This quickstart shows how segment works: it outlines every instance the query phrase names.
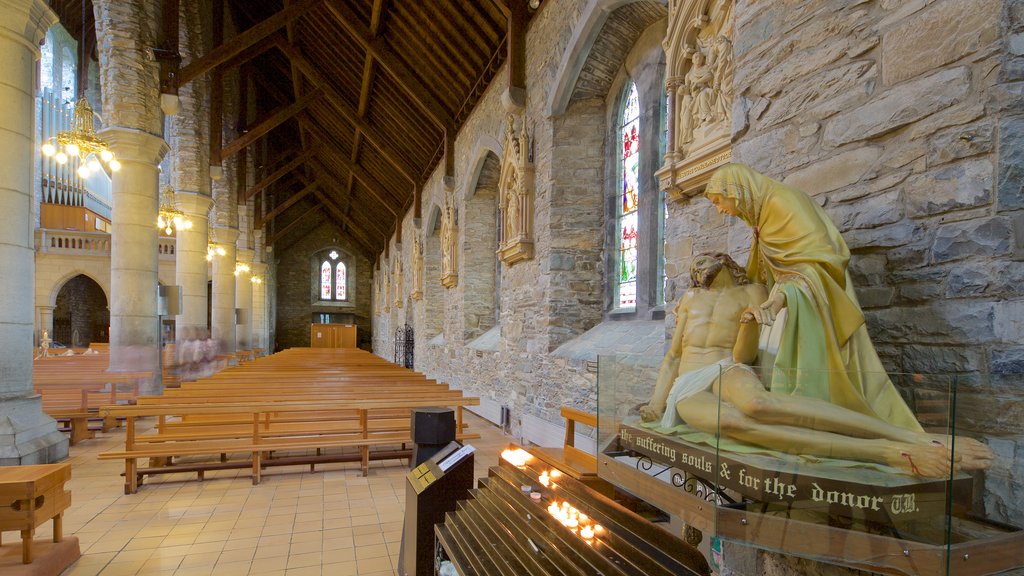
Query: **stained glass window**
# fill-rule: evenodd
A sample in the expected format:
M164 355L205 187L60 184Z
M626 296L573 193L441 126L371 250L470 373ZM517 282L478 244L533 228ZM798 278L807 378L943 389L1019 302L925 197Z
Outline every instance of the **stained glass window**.
M320 285L320 298L323 300L330 300L332 292L332 275L331 271L332 268L329 262L325 261L321 264Z
M618 308L630 308L636 305L638 247L639 161L640 136L639 125L639 103L636 85L631 81L621 119L622 167L622 181L618 237L619 245Z
M340 262L336 265L335 300L346 300L346 290L347 286L346 279L346 267L344 263Z

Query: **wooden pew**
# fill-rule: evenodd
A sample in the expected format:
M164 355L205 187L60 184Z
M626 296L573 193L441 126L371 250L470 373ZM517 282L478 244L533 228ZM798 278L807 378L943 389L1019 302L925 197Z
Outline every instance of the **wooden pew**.
M205 470L242 467L235 463L218 462L180 466L167 466L138 469L137 458L161 460L182 456L194 456L249 453L253 484L259 484L262 467L275 464L263 455L275 451L314 450L343 447L358 447L363 476L369 473L370 446L405 444L412 440L407 426L401 430L383 430L370 427L371 413L382 410L410 409L439 405L436 399L405 399L378 400L323 400L314 402L266 401L172 404L168 403L109 406L100 410L104 415L123 416L127 419L125 449L100 453L99 459L125 459L125 494L136 493L142 475L156 473ZM155 416L160 418L198 416L202 415L244 415L251 424L246 434L228 437L195 434L187 438L180 436L165 442L139 442L135 432L135 417ZM308 427L285 430L271 425L273 415L287 414L300 422L302 414L355 411L358 426L349 430L325 429L320 433ZM480 403L478 398L456 397L443 400L446 405L460 408ZM287 459L286 464L304 464L331 461L320 455Z
M613 491L613 487L605 481L598 477L596 456L580 449L575 446L575 431L577 423L595 428L597 427L597 419L596 415L572 408L562 407L560 411L562 416L566 421L566 429L564 442L562 448L533 447L526 448L529 452L546 464L589 486L601 493L610 496Z

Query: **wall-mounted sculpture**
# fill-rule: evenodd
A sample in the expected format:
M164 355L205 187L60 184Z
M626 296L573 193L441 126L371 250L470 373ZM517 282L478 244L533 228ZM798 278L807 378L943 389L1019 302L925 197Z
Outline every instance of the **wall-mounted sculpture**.
M382 284L382 294L383 312L390 312L390 296L389 273L389 266L386 260L383 261L381 266Z
M691 196L701 189L715 169L731 160L732 105L735 94L733 83L733 0L679 0L670 3L669 27L664 45L666 49L666 89L669 101L669 142L664 166L657 173L661 187L674 199Z
M392 281L394 294L393 299L394 306L397 308L402 308L403 304L403 287L402 264L400 249L400 246L396 246L396 252L393 267Z
M502 219L501 234L498 253L501 260L507 265L533 258L533 230L534 167L530 155L530 140L524 125L516 130L516 117L512 114L508 114L504 142L504 149L499 180L499 194ZM520 124L525 124L525 120L520 120Z
M457 216L452 193L446 193L445 207L442 216L441 231L442 269L441 284L448 289L458 285L458 258L457 249L458 237Z
M423 246L419 236L414 234L413 239L412 262L412 278L411 297L413 301L418 301L422 299L422 270L424 265L423 258Z

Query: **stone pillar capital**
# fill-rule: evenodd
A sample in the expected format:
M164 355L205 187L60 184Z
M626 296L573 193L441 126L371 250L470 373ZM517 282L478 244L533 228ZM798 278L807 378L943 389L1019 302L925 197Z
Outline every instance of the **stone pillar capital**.
M162 138L141 130L116 126L103 129L97 133L107 144L120 162L132 162L143 163L154 166L158 165L169 150L169 146Z
M236 241L239 235L239 230L236 228L216 226L212 227L214 239L218 244L234 247Z
M255 255L255 251L250 249L236 249L236 262L248 264L252 264Z
M178 209L182 210L188 216L194 218L200 217L206 219L213 200L210 195L199 192L180 190L175 193L175 203Z
M36 308L41 311L44 312L52 312L55 308L55 306L51 305L37 305Z
M265 276L267 268L267 264L258 262L256 262L251 265L252 273L259 276Z
M6 36L22 44L32 51L38 59L40 52L39 45L46 32L59 19L45 0L0 0L0 12L4 15L0 22L0 36Z

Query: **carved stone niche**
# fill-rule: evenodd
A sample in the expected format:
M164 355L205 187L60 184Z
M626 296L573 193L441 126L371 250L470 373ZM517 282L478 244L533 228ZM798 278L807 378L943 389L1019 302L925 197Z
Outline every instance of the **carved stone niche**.
M386 259L382 264L381 268L382 278L382 307L384 312L390 312L390 301L389 296L390 292L389 277L389 267Z
M512 265L520 261L532 259L534 247L533 237L534 168L530 155L530 140L525 128L525 117L520 120L521 129L516 130L516 120L513 114L508 113L499 181L500 212L502 216L501 239L497 253L502 262L508 265Z
M673 200L682 200L700 192L716 168L731 161L732 104L735 94L733 83L733 0L671 0L669 7L669 23L664 45L666 52L666 87L669 111L669 141L663 167L656 173L660 187Z
M422 299L422 280L423 258L423 246L419 236L414 234L413 240L412 263L412 290L410 296L413 301L418 301Z
M441 223L440 240L442 255L442 267L441 284L446 288L451 288L458 285L458 261L457 257L458 231L456 213L451 193L446 193L445 205Z

